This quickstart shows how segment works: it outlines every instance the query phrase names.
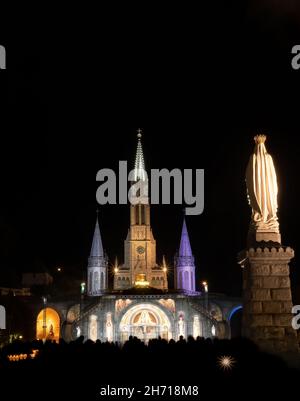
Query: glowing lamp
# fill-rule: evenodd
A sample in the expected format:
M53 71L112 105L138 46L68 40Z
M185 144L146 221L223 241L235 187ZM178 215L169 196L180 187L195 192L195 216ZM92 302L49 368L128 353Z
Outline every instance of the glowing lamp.
M208 285L207 281L203 281L202 284L204 288L205 292L208 292Z
M236 362L236 361L233 357L229 356L222 356L218 358L218 364L221 369L226 370L231 370L235 364Z
M136 287L140 287L144 288L149 286L149 282L146 279L146 275L144 274L137 274L135 284Z

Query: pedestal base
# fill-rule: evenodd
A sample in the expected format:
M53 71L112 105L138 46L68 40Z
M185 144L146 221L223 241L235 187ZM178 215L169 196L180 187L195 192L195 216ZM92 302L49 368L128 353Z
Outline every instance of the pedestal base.
M269 241L276 242L280 244L281 244L281 235L280 233L268 232L256 232L256 237L255 235L256 242L260 242L263 241L267 242Z
M249 248L253 246L257 246L259 242L270 242L274 243L281 244L281 234L279 233L267 231L255 231L249 230L247 243L248 247Z
M243 325L242 330L243 336L248 337L256 343L263 349L270 352L280 353L293 351L299 351L296 331L291 326L293 316L291 312L292 306L292 300L289 273L289 262L294 256L294 252L290 247L284 248L285 247L270 248L265 246L264 248L251 248L245 251L243 257L243 302L244 306L243 313Z

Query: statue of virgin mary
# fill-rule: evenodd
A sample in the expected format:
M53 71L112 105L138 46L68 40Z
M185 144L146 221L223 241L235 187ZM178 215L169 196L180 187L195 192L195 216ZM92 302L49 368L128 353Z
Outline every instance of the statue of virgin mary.
M278 205L277 201L278 189L276 173L273 161L271 156L267 151L265 146L266 136L264 135L258 135L254 137L255 145L254 151L250 158L246 171L246 180L249 202L252 208L252 214L250 227L250 231L254 232L279 234L279 224L277 214ZM279 236L275 237L270 237L269 239L279 238ZM261 238L268 240L267 236Z

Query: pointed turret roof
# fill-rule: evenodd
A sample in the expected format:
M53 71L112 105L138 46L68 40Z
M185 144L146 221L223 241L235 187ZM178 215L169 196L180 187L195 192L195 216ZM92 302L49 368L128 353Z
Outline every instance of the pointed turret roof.
M182 230L181 237L179 252L179 257L191 257L193 256L191 247L188 233L186 223L186 221L184 217Z
M165 256L164 254L163 256L162 265L163 267L167 267Z
M103 257L104 255L102 242L99 225L98 220L98 216L97 216L95 228L92 245L90 255L90 257Z
M145 169L143 152L141 140L142 134L142 130L138 128L138 132L137 136L138 140L137 147L135 162L134 173L134 177L135 181L141 180L145 180Z

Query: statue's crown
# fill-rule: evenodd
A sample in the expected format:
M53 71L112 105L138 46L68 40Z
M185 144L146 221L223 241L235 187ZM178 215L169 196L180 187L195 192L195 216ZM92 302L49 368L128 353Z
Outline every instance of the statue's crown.
M258 144L265 143L267 137L265 136L267 135L256 135L254 138L255 143Z

